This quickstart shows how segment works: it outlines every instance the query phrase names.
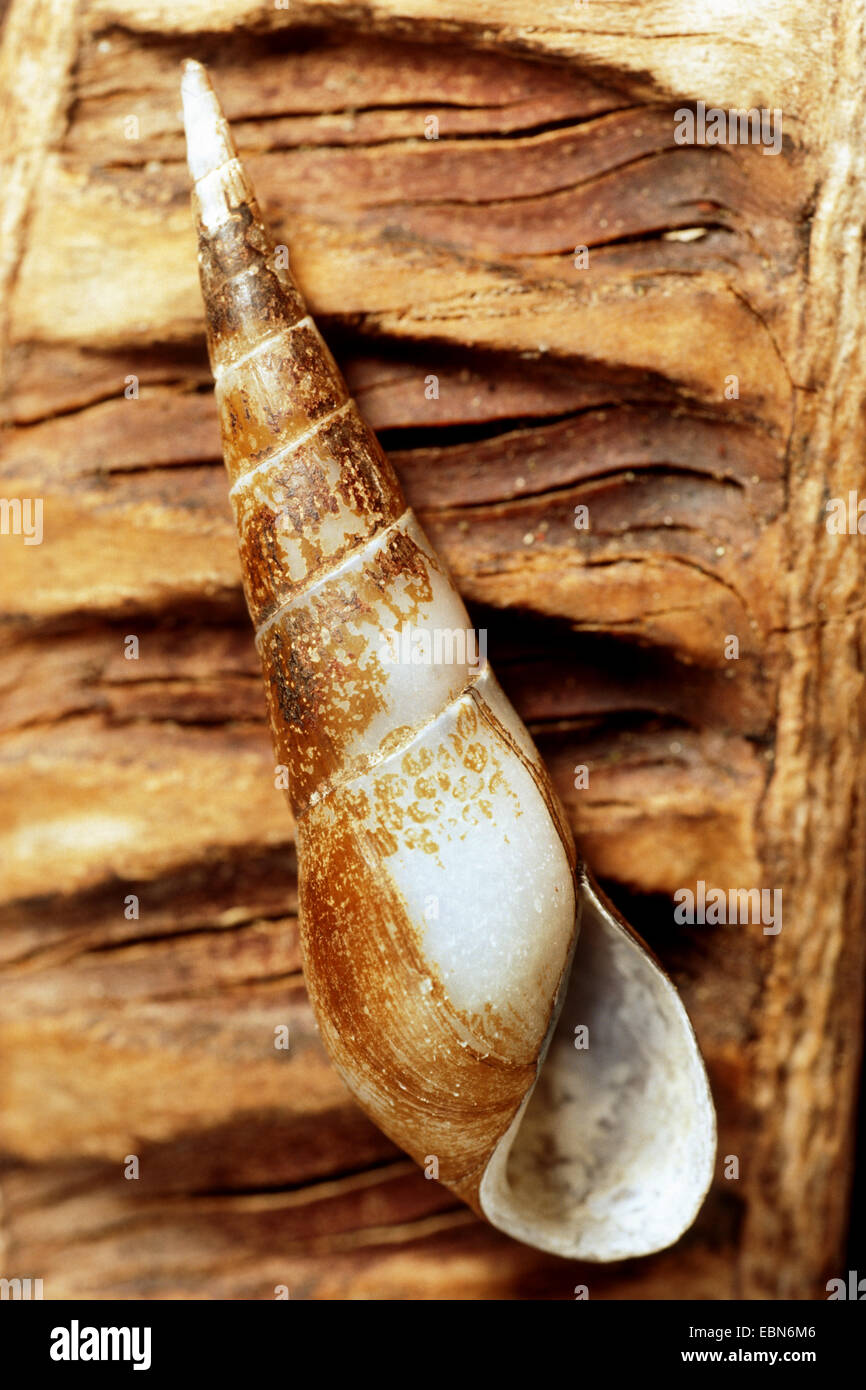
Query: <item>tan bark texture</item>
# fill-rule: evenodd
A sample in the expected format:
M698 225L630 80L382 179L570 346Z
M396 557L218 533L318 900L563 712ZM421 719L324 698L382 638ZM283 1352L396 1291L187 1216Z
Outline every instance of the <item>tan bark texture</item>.
M863 1022L866 723L863 604L866 537L829 528L827 504L864 490L866 153L864 0L844 0L819 15L805 0L697 6L684 0L294 0L286 9L252 0L11 0L0 48L0 341L3 381L0 518L0 1275L43 1278L46 1298L271 1298L284 1285L295 1299L568 1299L584 1283L593 1298L815 1298L844 1271ZM179 66L188 55L208 63L270 223L363 411L487 639L491 662L546 758L585 858L676 979L700 1036L720 1117L718 1176L696 1226L672 1251L609 1267L572 1265L499 1236L397 1151L359 1111L325 1057L306 998L297 945L293 826L275 782L262 686L243 597L206 353L179 109ZM783 924L676 925L672 895L698 884L782 892ZM678 144L676 111L774 110L783 143ZM27 499L42 502L42 544L23 534Z

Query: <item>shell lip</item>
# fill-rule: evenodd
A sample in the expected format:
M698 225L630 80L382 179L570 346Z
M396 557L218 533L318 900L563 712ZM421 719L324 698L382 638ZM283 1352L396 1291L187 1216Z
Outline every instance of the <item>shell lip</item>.
M694 1030L674 985L640 936L622 919L582 864L577 875L579 932L571 966L566 969L551 1024L540 1054L536 1081L488 1160L478 1190L478 1207L491 1224L517 1240L566 1258L603 1262L646 1256L673 1245L694 1222L713 1179L717 1143L716 1118L707 1075ZM577 1051L576 1030L583 1022L588 1030L588 1047Z

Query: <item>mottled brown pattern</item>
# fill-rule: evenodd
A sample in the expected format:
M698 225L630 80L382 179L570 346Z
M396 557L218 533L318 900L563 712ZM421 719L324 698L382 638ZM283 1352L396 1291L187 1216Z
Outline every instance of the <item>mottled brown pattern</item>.
M434 578L446 584L439 564L400 528L389 533L375 552L288 603L258 637L277 757L289 770L291 801L297 812L324 786L361 770L393 737L391 726L378 737L367 736L372 718L388 709L388 678L392 669L380 659L381 630L419 624L432 599ZM433 671L437 679L419 683L413 714L418 724L435 717L442 705L465 688L469 672L463 665ZM456 591L453 598L454 625L467 621Z
M506 776L496 739L485 738L477 710L469 703L459 713L456 732L449 738L443 738L435 749L426 744L406 749L396 769L392 760L372 781L373 799L366 812L369 840L384 861L400 847L434 856L440 864L440 839L457 833L463 838L481 818L493 819L492 796L503 791L510 795L515 823L521 814L519 801L513 791L508 792ZM477 1030L477 1021L471 1020L472 1029Z
M273 245L261 221L257 206L242 205L232 209L230 218L209 236L199 224L199 270L206 315L208 349L212 366L217 369L245 350L250 325L255 325L258 334L271 333L292 326L307 313L304 302L286 270L277 264Z
M572 870L577 871L578 857L574 839L570 830L562 804L554 788L550 775L535 746L527 734L528 747L519 745L512 735L477 689L472 689L471 694L481 718L514 753L524 764L533 777L540 794L544 800Z
M246 211L235 207L200 256L227 469L232 481L248 607L256 624L276 756L289 771L289 795L298 821L301 933L306 978L326 1048L356 1094L382 1129L420 1162L435 1155L441 1179L475 1205L481 1173L535 1079L537 1059L554 1005L560 962L549 959L516 995L487 999L469 995L462 1013L446 985L449 966L426 959L423 924L402 898L394 854L419 855L443 875L475 853L472 828L505 817L498 853L518 854L522 800L508 778L516 756L530 772L574 866L574 854L546 775L484 701L465 698L450 725L433 723L478 677L464 660L417 669L395 668L382 654L383 633L432 622L466 630L465 607L409 512L380 447L353 407L335 415L349 396L332 358L310 321L284 326L301 304L292 288L282 309L267 242L253 200ZM427 743L413 743L414 734L429 725ZM226 185L242 191L243 177Z
M462 1040L465 1025L419 955L417 933L369 837L352 816L352 794L338 792L299 825L299 846L307 869L301 884L301 928L307 986L319 1019L323 1041L334 1062L380 1127L422 1164L429 1155L439 1158L439 1178L473 1200L480 1170L511 1121L535 1075L534 1063L483 1055Z
M288 446L315 423L348 400L348 392L331 355L313 325L305 320L279 338L262 343L254 355L237 366L228 367L217 383L216 391L222 428L224 459L232 482Z
M277 457L269 468L240 481L233 495L247 601L256 628L300 586L314 581L379 530L396 520L406 508L396 478L375 436L352 405L286 454Z

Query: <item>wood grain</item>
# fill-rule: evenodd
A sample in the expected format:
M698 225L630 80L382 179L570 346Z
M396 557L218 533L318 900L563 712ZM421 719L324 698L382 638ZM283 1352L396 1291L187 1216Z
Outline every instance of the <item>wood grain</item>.
M0 236L4 429L0 438L0 496L44 499L44 544L0 535L0 1079L3 1218L0 1274L44 1277L46 1297L261 1298L287 1283L293 1298L570 1298L579 1282L596 1298L814 1298L843 1266L863 1017L864 802L863 544L825 529L824 502L859 487L863 453L863 117L852 99L864 64L863 0L842 0L824 30L802 0L695 11L692 5L445 0L294 1L289 12L248 0L54 4L13 0L0 49L5 199ZM267 213L362 408L487 637L492 663L543 751L586 857L675 976L701 1038L720 1115L720 1154L739 1157L740 1179L719 1177L697 1225L672 1252L617 1267L581 1268L522 1247L489 1230L414 1167L359 1113L324 1057L306 1000L297 949L293 828L275 784L261 684L243 602L206 356L178 108L179 62L190 54L208 63ZM784 150L677 146L672 112L694 101L784 110ZM670 895L696 882L783 890L784 928L674 926ZM574 529L577 505L589 507L590 530ZM126 636L139 637L139 660L124 659ZM574 767L586 764L591 785L575 790ZM291 1047L274 1049L275 1028L287 1025Z

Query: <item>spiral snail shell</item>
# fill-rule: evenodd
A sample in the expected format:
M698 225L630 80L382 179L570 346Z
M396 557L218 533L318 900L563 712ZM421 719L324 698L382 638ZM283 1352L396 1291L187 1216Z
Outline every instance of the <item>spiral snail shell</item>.
M698 1045L676 990L640 940L620 921L576 858L570 833L539 754L485 661L453 637L471 630L462 601L410 509L374 435L361 418L336 365L272 244L204 67L188 62L182 88L207 335L249 609L256 631L277 758L288 768L290 800L297 823L301 937L306 981L326 1049L358 1101L386 1134L503 1232L542 1249L581 1259L610 1260L652 1252L674 1242L696 1216L711 1177L715 1151L714 1114ZM451 635L453 660L396 660L389 636L411 630Z

